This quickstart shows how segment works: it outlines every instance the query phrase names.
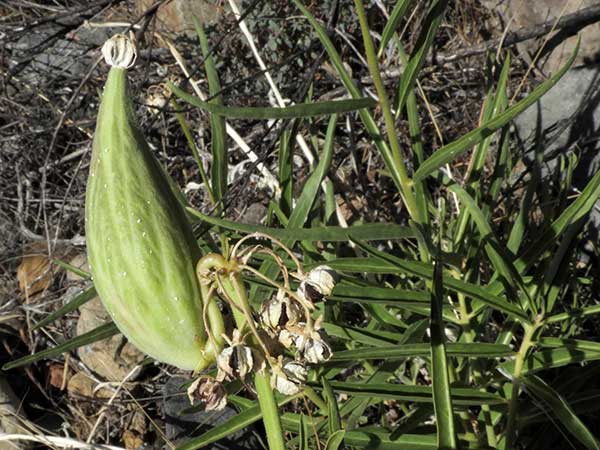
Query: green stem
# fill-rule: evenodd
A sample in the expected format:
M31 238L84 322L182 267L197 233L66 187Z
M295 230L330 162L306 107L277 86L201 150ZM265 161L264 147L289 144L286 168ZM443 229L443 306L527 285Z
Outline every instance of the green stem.
M520 386L519 380L523 367L525 359L534 343L533 338L540 325L539 321L531 325L524 324L525 332L524 337L515 360L515 366L513 376L511 396L508 411L508 416L504 446L505 450L512 450L516 436L517 422L518 399Z
M285 450L285 444L278 409L273 390L270 383L269 374L269 363L262 373L255 373L254 378L257 395L262 414L269 447L269 450ZM253 333L254 337L252 340L255 345L265 346L260 342L251 314L251 308L241 279L239 274L235 269L227 276L222 278L223 286L227 291L227 294L241 310L233 309L236 325L240 331L245 327L249 327Z
M281 423L279 417L278 409L270 382L268 372L262 374L256 373L254 376L255 386L259 403L262 412L264 425L266 431L269 450L285 450L285 445Z
M470 324L470 319L469 309L466 302L465 296L462 294L458 294L460 315L461 325L465 334L465 340L467 343L471 343L475 342L475 333ZM490 405L482 404L482 409L488 446L492 448L497 448L497 440L492 419ZM479 360L473 360L473 375L476 382L480 384L482 383L484 379ZM485 392L486 390L482 384L480 390Z
M395 121L391 110L390 105L381 76L375 49L369 33L369 29L366 14L362 0L354 0L359 21L369 68L379 100L384 117L391 153L390 157L393 164L392 170L396 172L400 185L400 190L409 213L412 219L418 223L422 223L414 194L412 188L412 181L408 176L405 164L403 160L399 142L397 136L395 126Z

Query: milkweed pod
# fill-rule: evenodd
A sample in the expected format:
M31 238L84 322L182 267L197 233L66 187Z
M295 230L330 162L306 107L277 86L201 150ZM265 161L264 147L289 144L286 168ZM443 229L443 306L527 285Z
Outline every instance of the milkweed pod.
M98 115L86 195L86 234L88 254L95 286L104 305L121 332L138 348L155 359L185 369L200 369L213 362L218 349L207 348L207 338L203 316L203 302L195 271L200 252L182 206L166 173L152 153L135 120L131 97L128 91L127 69L134 64L137 52L134 43L126 36L118 35L110 39L102 51L108 63L112 65L105 86ZM220 337L222 325L217 305L213 302L208 309L211 325L216 328L214 334Z

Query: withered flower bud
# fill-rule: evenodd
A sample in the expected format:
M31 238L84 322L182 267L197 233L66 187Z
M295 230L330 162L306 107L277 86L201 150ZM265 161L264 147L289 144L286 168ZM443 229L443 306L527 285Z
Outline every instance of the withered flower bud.
M277 336L278 341L286 348L288 349L296 345L298 340L302 335L304 331L305 323L299 323L299 324L292 326L287 327L287 328L280 331Z
M324 296L316 285L309 281L306 280L301 282L297 290L297 295L302 299L306 300L311 303L317 302L322 300Z
M107 64L113 67L125 69L131 68L135 64L137 57L137 48L134 35L127 36L122 34L116 34L106 41L102 47L101 52Z
M218 374L217 379L222 380L226 379L230 380L234 378L243 378L254 368L254 361L252 349L248 346L241 344L235 344L231 346L224 348L218 356L217 361Z
M326 265L322 265L313 269L309 272L307 280L313 285L315 286L322 296L330 296L332 293L338 278L337 273L330 267Z
M322 333L316 330L312 330L303 334L297 339L295 343L301 358L311 364L316 364L327 361L331 358L332 353L330 348L323 338Z
M306 382L308 374L308 371L305 365L296 361L289 361L280 368L274 368L272 383L275 388L281 393L285 395L292 395L297 394Z
M316 302L321 300L325 297L331 295L335 286L337 279L337 274L329 266L323 265L315 268L309 272L305 279L300 284L297 293L300 297L311 302Z
M227 403L227 395L224 386L214 378L209 376L201 376L192 383L186 392L192 405L198 401L205 404L205 410L210 411L216 411L224 409Z
M261 322L266 329L274 333L288 326L296 324L303 316L301 306L294 300L288 296L283 291L279 291L276 296L263 303L260 314L260 318Z

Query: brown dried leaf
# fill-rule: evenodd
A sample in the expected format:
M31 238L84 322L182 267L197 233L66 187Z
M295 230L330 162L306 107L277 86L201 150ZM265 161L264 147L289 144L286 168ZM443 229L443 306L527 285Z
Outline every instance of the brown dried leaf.
M76 397L83 397L107 399L112 397L113 393L111 390L105 388L101 388L94 392L96 386L96 382L84 373L80 372L72 376L69 380L67 387L67 389L70 395Z
M126 430L123 434L123 442L127 450L135 450L143 446L144 442L136 431Z
M55 363L49 364L48 371L49 381L50 385L59 389L63 387L65 371L65 368L63 364ZM67 377L68 379L68 372Z
M49 287L52 281L53 277L49 262L46 245L45 243L36 243L27 247L25 251L20 265L17 271L17 277L22 295L24 300L30 300L37 295L41 293Z

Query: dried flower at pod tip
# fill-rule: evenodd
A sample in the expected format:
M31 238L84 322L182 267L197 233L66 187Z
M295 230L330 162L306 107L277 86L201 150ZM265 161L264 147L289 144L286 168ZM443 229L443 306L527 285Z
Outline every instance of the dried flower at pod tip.
M325 341L323 337L323 333L317 330L310 330L312 331L307 331L296 339L295 343L299 353L300 358L311 364L316 364L327 361L331 358L332 352L330 347Z
M297 394L306 382L308 374L308 370L305 365L300 362L294 361L289 361L280 368L274 368L272 380L273 387L282 394L287 395L293 395Z
M280 290L276 296L263 303L260 313L261 322L269 331L276 332L288 326L297 324L303 316L301 306L293 299L286 295L284 291Z
M131 68L135 63L137 58L137 47L134 33L130 33L129 37L123 34L116 34L106 41L102 47L101 52L107 64L113 67L117 67L123 69Z
M193 405L197 401L201 402L205 404L205 410L210 411L216 411L224 409L227 403L227 394L223 384L214 378L209 376L201 376L192 383L187 390L187 394L191 404Z

